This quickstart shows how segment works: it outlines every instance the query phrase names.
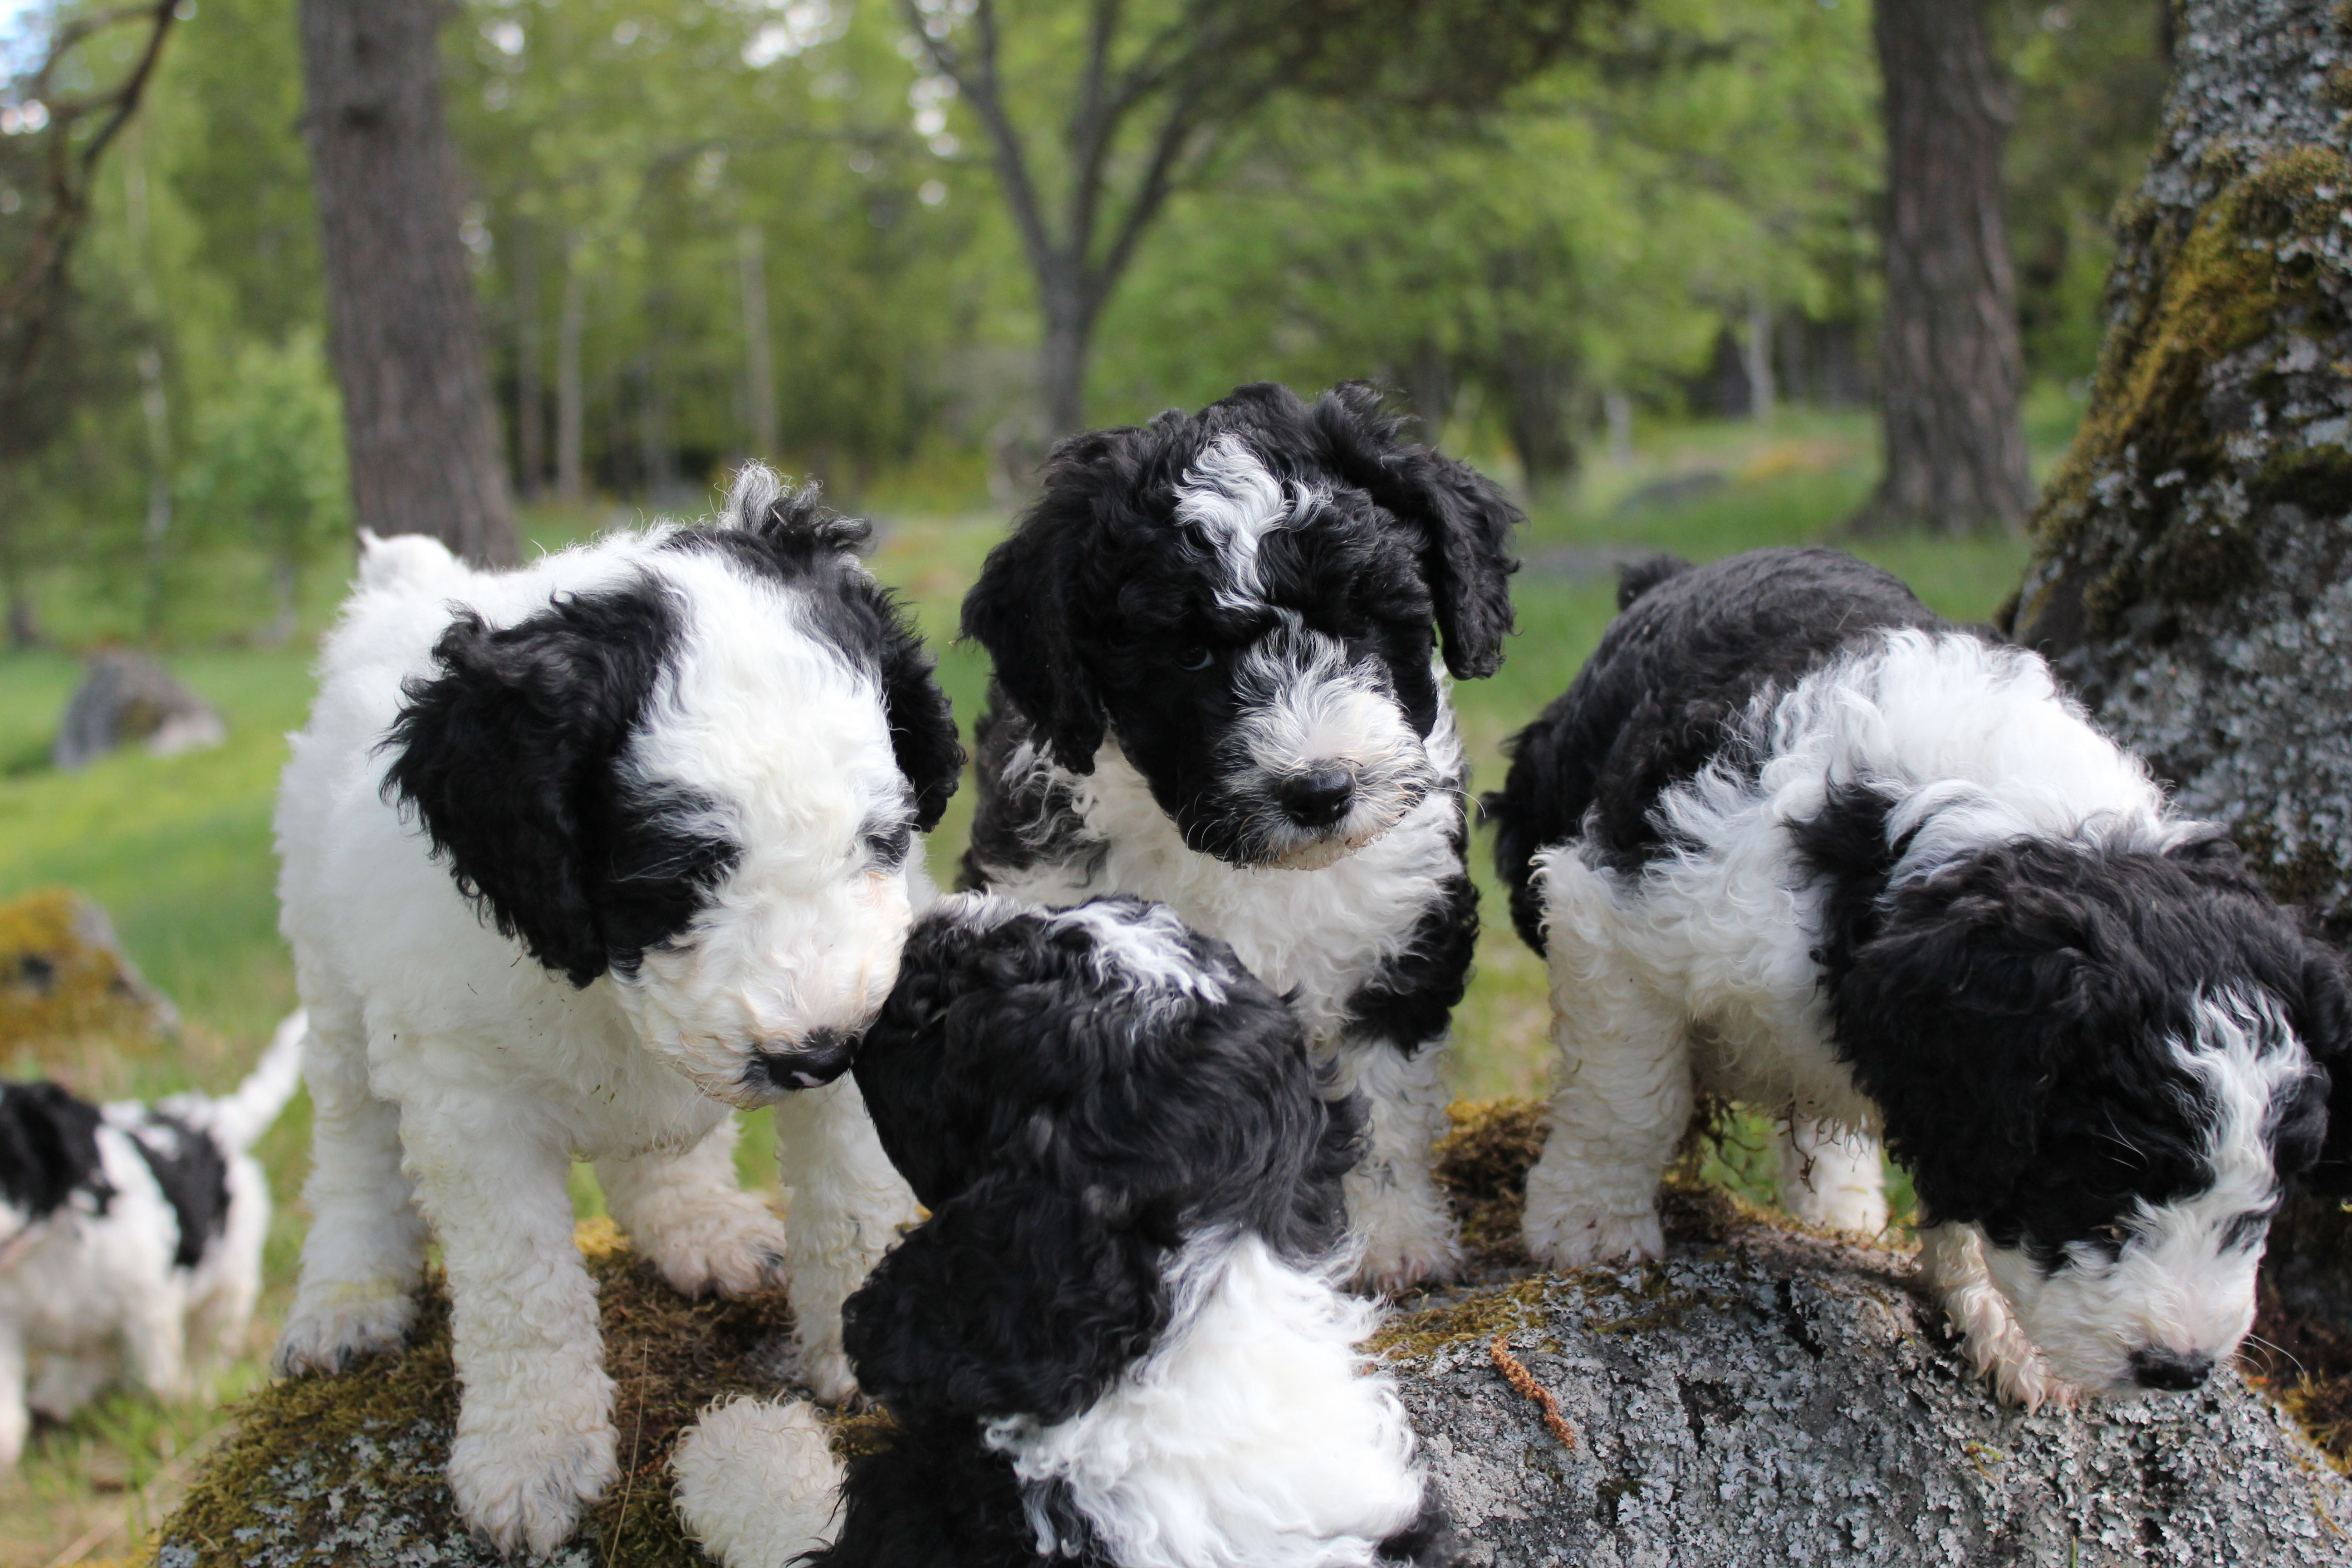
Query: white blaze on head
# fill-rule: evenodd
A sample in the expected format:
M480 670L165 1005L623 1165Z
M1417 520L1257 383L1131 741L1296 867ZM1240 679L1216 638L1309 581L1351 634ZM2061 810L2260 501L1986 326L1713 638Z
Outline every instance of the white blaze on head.
M1256 600L1263 590L1257 569L1257 552L1265 534L1308 514L1320 499L1315 492L1299 489L1294 497L1237 436L1218 437L1202 454L1177 489L1176 519L1181 524L1198 529L1208 536L1226 572L1231 587L1218 595L1228 603Z

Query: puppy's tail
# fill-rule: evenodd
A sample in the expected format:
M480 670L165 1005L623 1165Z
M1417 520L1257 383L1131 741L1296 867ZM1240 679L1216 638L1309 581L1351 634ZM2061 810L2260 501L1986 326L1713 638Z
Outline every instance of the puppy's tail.
M708 1410L678 1440L672 1458L677 1510L689 1533L723 1568L782 1568L824 1552L832 1542L842 1467L830 1452L824 1426L808 1404L764 1402L745 1396Z
M278 1119L299 1083L304 1045L310 1035L306 1010L297 1009L278 1025L268 1046L252 1072L233 1094L212 1102L205 1117L217 1138L237 1152L247 1149Z
M1621 567L1617 596L1617 608L1622 612L1632 605L1634 601L1662 583L1692 569L1693 563L1675 555L1663 552Z
M426 588L463 570L455 556L437 540L419 533L380 536L363 528L360 532L354 586L362 591L410 585Z

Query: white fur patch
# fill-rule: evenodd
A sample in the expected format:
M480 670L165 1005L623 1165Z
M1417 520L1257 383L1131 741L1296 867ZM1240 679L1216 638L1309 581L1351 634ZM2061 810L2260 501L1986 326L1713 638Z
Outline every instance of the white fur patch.
M1394 1389L1385 1375L1364 1375L1354 1345L1375 1325L1375 1309L1277 1259L1259 1238L1195 1241L1171 1268L1177 1312L1158 1350L1086 1411L1047 1428L1013 1417L991 1426L987 1441L1012 1458L1017 1476L1033 1486L1057 1481L1122 1568L1319 1568L1371 1564L1379 1542L1413 1521L1422 1502L1423 1483L1412 1468L1413 1437ZM1031 1511L1042 1556L1059 1547L1043 1513Z
M1265 534L1295 520L1292 495L1238 436L1221 436L1202 452L1177 489L1176 521L1206 533L1219 557L1228 581L1217 595L1223 603L1245 605L1255 602L1263 592L1255 558ZM1300 492L1298 512L1303 513L1310 503L1307 492Z
M1226 992L1217 981L1196 967L1186 950L1183 923L1165 905L1152 904L1137 912L1088 903L1060 912L1056 921L1083 927L1095 938L1094 961L1098 975L1108 984L1125 983L1145 989L1192 995L1212 1005L1223 1002Z
M771 1403L740 1396L708 1410L679 1437L671 1459L678 1512L689 1535L724 1568L789 1568L797 1558L829 1545L835 1524L836 1496L844 1472L828 1447L825 1427L812 1407L803 1402Z

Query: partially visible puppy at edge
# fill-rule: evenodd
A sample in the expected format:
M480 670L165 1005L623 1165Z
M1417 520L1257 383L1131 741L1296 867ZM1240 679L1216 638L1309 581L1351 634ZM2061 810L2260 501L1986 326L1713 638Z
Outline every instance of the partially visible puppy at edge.
M1462 464L1411 441L1369 385L1343 384L1307 405L1279 384L1259 384L1201 410L1068 439L1049 458L1041 498L992 554L964 604L963 630L991 654L995 679L977 730L979 800L962 884L1054 906L1118 891L1163 901L1295 1001L1315 1048L1372 1108L1364 1161L1348 1181L1349 1210L1366 1237L1362 1279L1388 1291L1449 1276L1462 1259L1456 1225L1430 1174L1431 1145L1447 1128L1441 1049L1475 946L1476 895L1466 868L1465 767L1444 680L1493 675L1511 627L1509 535L1519 516L1494 484Z
M1518 737L1505 789L1488 801L1519 933L1549 959L1559 1069L1544 1152L1529 1178L1524 1238L1550 1268L1660 1255L1657 1184L1700 1089L1886 1138L1916 1182L1926 1279L2002 1396L2030 1405L2200 1384L2249 1331L2267 1225L2290 1182L2352 1191L2352 1000L2336 960L2266 896L2220 828L2172 812L2146 766L2101 734L2034 653L1948 625L1889 574L1832 550L1759 550L1702 568L1665 558L1628 572L1618 616L1571 687Z
M892 982L915 900L928 896L916 836L937 824L963 757L929 655L857 557L871 531L750 465L713 523L619 531L509 572L476 572L419 537L367 541L354 593L322 650L320 698L286 771L278 810L283 918L314 1032L306 1067L318 1120L301 1281L278 1350L286 1372L326 1371L400 1343L412 1319L429 1224L446 1258L461 1400L448 1476L461 1517L506 1552L550 1552L616 1475L615 1436L593 1286L573 1242L570 1162L593 1158L609 1210L635 1249L681 1291L743 1294L783 1275L797 1316L801 1380L826 1400L855 1392L839 1343L839 1306L915 1211L843 1072ZM775 1103L782 1180L793 1193L789 1231L736 1177L732 1106Z
M1223 943L1188 930L1164 907L1113 897L1052 912L965 894L941 902L915 927L896 990L855 1068L886 1146L930 1212L848 1303L846 1342L862 1383L895 1417L887 1448L855 1460L844 1479L808 1407L740 1401L710 1412L677 1447L678 1504L688 1527L728 1568L778 1568L812 1547L822 1568L1215 1568L1242 1563L1305 1568L1451 1563L1456 1553L1394 1388L1355 1352L1378 1310L1336 1288L1349 1264L1340 1184L1362 1127L1360 1097L1328 1098L1328 1071L1310 1066L1298 1020Z
M256 1068L234 1093L220 1099L184 1093L150 1107L132 1102L92 1106L53 1083L0 1084L0 1473L18 1463L35 1415L63 1422L121 1373L166 1400L191 1396L201 1371L240 1352L260 1288L261 1257L271 1212L267 1177L247 1151L277 1119L298 1087L307 1017L299 1010L281 1023Z

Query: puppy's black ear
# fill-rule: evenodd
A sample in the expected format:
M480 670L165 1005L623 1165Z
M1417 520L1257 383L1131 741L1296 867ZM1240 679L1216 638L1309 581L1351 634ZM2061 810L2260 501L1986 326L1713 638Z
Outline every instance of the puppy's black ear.
M609 803L613 765L650 697L678 633L678 615L659 588L644 581L628 588L558 598L549 609L509 627L492 629L473 611L458 609L433 651L438 673L405 683L404 704L380 747L390 753L383 793L416 814L460 889L540 963L583 987L607 968L608 953L592 899L583 838L591 818Z
M1515 626L1507 581L1518 565L1508 551L1511 531L1522 516L1495 484L1465 465L1401 437L1402 418L1384 409L1381 394L1368 383L1349 383L1325 393L1309 412L1339 474L1421 535L1422 571L1431 591L1447 668L1457 679L1492 676L1503 659L1503 640Z
M948 1201L885 1258L844 1308L844 1343L865 1391L898 1411L984 1418L1027 1413L1050 1425L1083 1410L1150 1346L1169 1319L1170 1302L1159 1271L1160 1249L1099 1212L1102 1193L1071 1193L1022 1173L991 1173Z
M956 728L950 699L936 680L936 661L902 605L887 591L877 586L871 590L882 626L881 668L884 698L897 764L914 792L918 830L928 833L935 827L957 788L966 756Z
M1965 868L1900 890L1877 930L1857 943L1846 963L1829 957L1837 1050L1884 1116L1889 1147L1909 1168L1929 1219L1936 1223L1975 1222L2004 1205L2049 1135L2054 1085L2075 1072L2076 1043L2103 1003L2096 987L2117 965L2095 963L2093 953L2114 945L2090 928L2099 915L2011 862L2031 849L1987 854Z
M89 1186L101 1199L111 1196L113 1189L102 1179L102 1159L94 1135L101 1119L98 1109L51 1082L0 1086L0 1195L31 1220L44 1217L64 1204L77 1187Z
M1108 431L1074 438L1056 448L1047 468L1045 494L1011 536L993 548L962 606L962 634L987 647L998 686L1031 722L1059 764L1073 773L1090 773L1107 731L1107 719L1074 640L1070 552L1080 526L1112 482L1122 431Z
M2325 1131L2319 1144L2317 1161L2302 1178L2306 1185L2326 1195L2352 1198L2352 986L2347 984L2343 961L2336 952L2306 939L2302 993L2291 1021L2315 1062L2329 1075Z

